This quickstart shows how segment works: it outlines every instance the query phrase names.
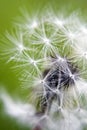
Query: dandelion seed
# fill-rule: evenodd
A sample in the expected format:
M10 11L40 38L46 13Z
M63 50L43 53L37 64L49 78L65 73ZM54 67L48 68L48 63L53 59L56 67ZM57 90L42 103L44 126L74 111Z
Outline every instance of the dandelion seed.
M7 58L9 57L8 62L13 61L11 60L18 61L20 60L22 56L24 51L27 51L32 50L30 48L25 46L23 37L22 32L19 32L18 30L18 33L16 29L15 32L16 30L15 34L14 31L12 36L11 34L7 32L6 34L6 38L3 38L3 41L1 45L1 48L3 48L3 52L1 52L1 54L6 56L4 57ZM6 46L7 44L7 48ZM10 56L11 55L13 56Z
M77 32L72 32L71 30L67 30L63 33L65 33L66 41L65 39L66 43L65 42L66 45L71 44L70 46L74 45L76 42L76 41L78 34Z
M12 117L13 117L18 120L19 123L23 122L21 123L26 124L28 125L28 121L30 121L32 117L33 120L33 116L35 113L35 109L32 105L25 103L22 102L18 100L18 101L11 98L7 92L3 91L3 93L1 90L0 97L0 101L1 99L4 107L2 108L4 108L4 112ZM32 124L31 122L30 125Z
M23 45L21 44L19 45L18 46L18 47L21 53L24 49L25 49Z
M86 43L85 45L82 41L82 44L76 45L74 48L74 56L77 63L80 63L81 62L80 66L81 64L83 67L84 70L86 63L87 65L87 48Z
M55 24L60 28L64 27L64 21L57 18L54 20L54 24Z
M33 21L33 22L30 27L30 28L34 29L38 27L38 25L37 21Z
M37 49L40 48L39 52L40 51L39 53L43 56L44 54L44 58L48 57L46 55L50 53L50 55L53 51L54 53L56 49L55 48L53 44L52 43L52 39L49 37L47 37L46 31L44 27L41 27L43 28L39 28L41 29L33 33L32 37L30 38L30 42L32 42L33 46L34 44Z
M44 43L46 43L46 45L50 45L50 40L47 38L43 38Z

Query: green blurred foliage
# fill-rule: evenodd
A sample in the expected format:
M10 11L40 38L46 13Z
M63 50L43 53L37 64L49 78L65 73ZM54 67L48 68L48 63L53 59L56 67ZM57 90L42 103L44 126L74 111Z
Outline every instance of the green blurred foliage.
M41 12L45 10L49 10L49 8L51 8L56 12L60 11L61 10L63 11L64 9L67 13L71 13L73 11L78 11L78 9L81 13L82 17L84 17L84 19L87 19L86 17L87 9L87 0L0 0L0 34L3 35L6 30L10 30L12 27L12 23L14 18L16 18L16 16L20 16L20 9L24 7L30 12L33 13L39 11L37 12ZM25 100L28 95L28 91L26 91L26 89L22 89L20 85L21 83L19 82L17 73L11 69L12 64L7 64L3 61L1 59L0 64L0 85L1 87L5 86L6 90L12 95L15 95L20 97L24 99ZM14 119L10 118L2 113L1 108L3 109L3 107L4 106L0 105L0 130L29 130L29 128L25 127L18 124L17 123ZM26 88L26 86L24 87ZM1 105L1 101L0 103Z

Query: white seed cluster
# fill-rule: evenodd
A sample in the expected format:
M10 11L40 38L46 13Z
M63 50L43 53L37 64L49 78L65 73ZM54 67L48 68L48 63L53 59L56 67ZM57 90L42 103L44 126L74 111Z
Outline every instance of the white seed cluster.
M2 58L9 62L13 62L14 68L21 71L21 82L23 83L24 87L33 88L32 98L36 95L42 98L41 104L47 105L44 115L40 117L38 123L42 122L44 120L48 120L46 126L41 123L44 128L47 127L51 130L52 129L59 130L57 129L64 130L80 130L82 124L86 124L87 121L85 113L87 113L87 83L86 79L87 55L87 28L86 23L81 20L79 16L74 13L66 17L62 15L58 15L52 12L53 13L47 13L41 16L37 15L31 18L26 12L23 16L21 22L15 23L16 27L10 34L8 31L2 39L2 42L0 47L0 51ZM69 90L59 89L64 87L62 86L68 86L73 86ZM58 117L54 117L56 112L61 113ZM53 103L51 105L50 102L54 99ZM51 108L50 113L48 112ZM46 73L44 76L44 71ZM85 104L84 102L85 99ZM70 124L70 129L69 127Z

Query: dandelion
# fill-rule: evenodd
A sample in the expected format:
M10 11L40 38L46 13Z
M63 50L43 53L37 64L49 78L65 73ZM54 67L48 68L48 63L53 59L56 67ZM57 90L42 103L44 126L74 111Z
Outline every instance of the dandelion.
M21 16L14 20L16 21L14 24L23 31L23 34L27 35L25 36L29 35L27 36L32 35L36 28L38 28L39 24L39 18L37 13L35 17L35 13L33 18L32 14L31 16L31 13L29 13L25 10L27 9L23 9L23 11L21 8L20 13L21 11Z
M22 32L15 30L16 31L12 33L13 35L10 34L10 33L6 32L6 38L4 38L2 39L1 50L1 52L3 48L3 52L1 53L2 57L3 55L7 57L9 57L8 62L13 61L11 60L16 60L14 61L21 59L21 58L23 54L23 52L27 50L27 51L31 49L28 47L27 49L27 46L25 46Z
M15 103L6 93L0 97L6 109L6 113L18 119L22 122L23 121L30 125L32 129L37 130L44 130L46 129L51 130L55 129L56 130L83 130L87 122L87 93L87 76L86 72L87 62L87 47L86 43L87 39L87 29L86 24L83 23L79 17L74 13L66 17L62 15L60 17L54 13L47 14L41 17L37 15L32 18L29 14L24 12L24 15L21 21L15 24L16 28L11 34L6 31L5 38L2 39L2 43L0 49L1 55L3 59L4 57L6 62L16 62L13 68L20 71L20 67L23 70L20 77L20 81L23 87L29 89L30 93L29 96L29 100L32 105L28 104L26 105L21 103ZM30 109L30 106L34 106L34 110L33 108ZM31 115L29 112L29 109L31 111Z

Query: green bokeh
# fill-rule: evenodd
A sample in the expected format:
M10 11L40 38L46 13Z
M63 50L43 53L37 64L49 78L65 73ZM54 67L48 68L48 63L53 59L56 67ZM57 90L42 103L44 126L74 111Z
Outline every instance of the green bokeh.
M66 10L67 13L69 13L73 11L77 11L79 10L81 14L84 19L87 19L87 0L0 0L0 34L3 35L6 30L10 30L12 27L12 23L14 18L16 18L16 16L20 16L20 9L25 7L28 11L34 14L34 12L42 12L44 10L49 10L49 8L51 8L55 11L57 12L61 10ZM18 96L24 99L25 100L28 95L28 91L25 90L27 89L22 89L19 82L18 77L16 73L16 72L11 69L11 64L7 64L3 61L4 62L0 61L0 86L3 87L3 85L6 89L11 95ZM1 108L3 108L2 104L0 108L0 130L29 130L29 128L19 125L14 119L10 118L7 116L5 116L1 110Z

